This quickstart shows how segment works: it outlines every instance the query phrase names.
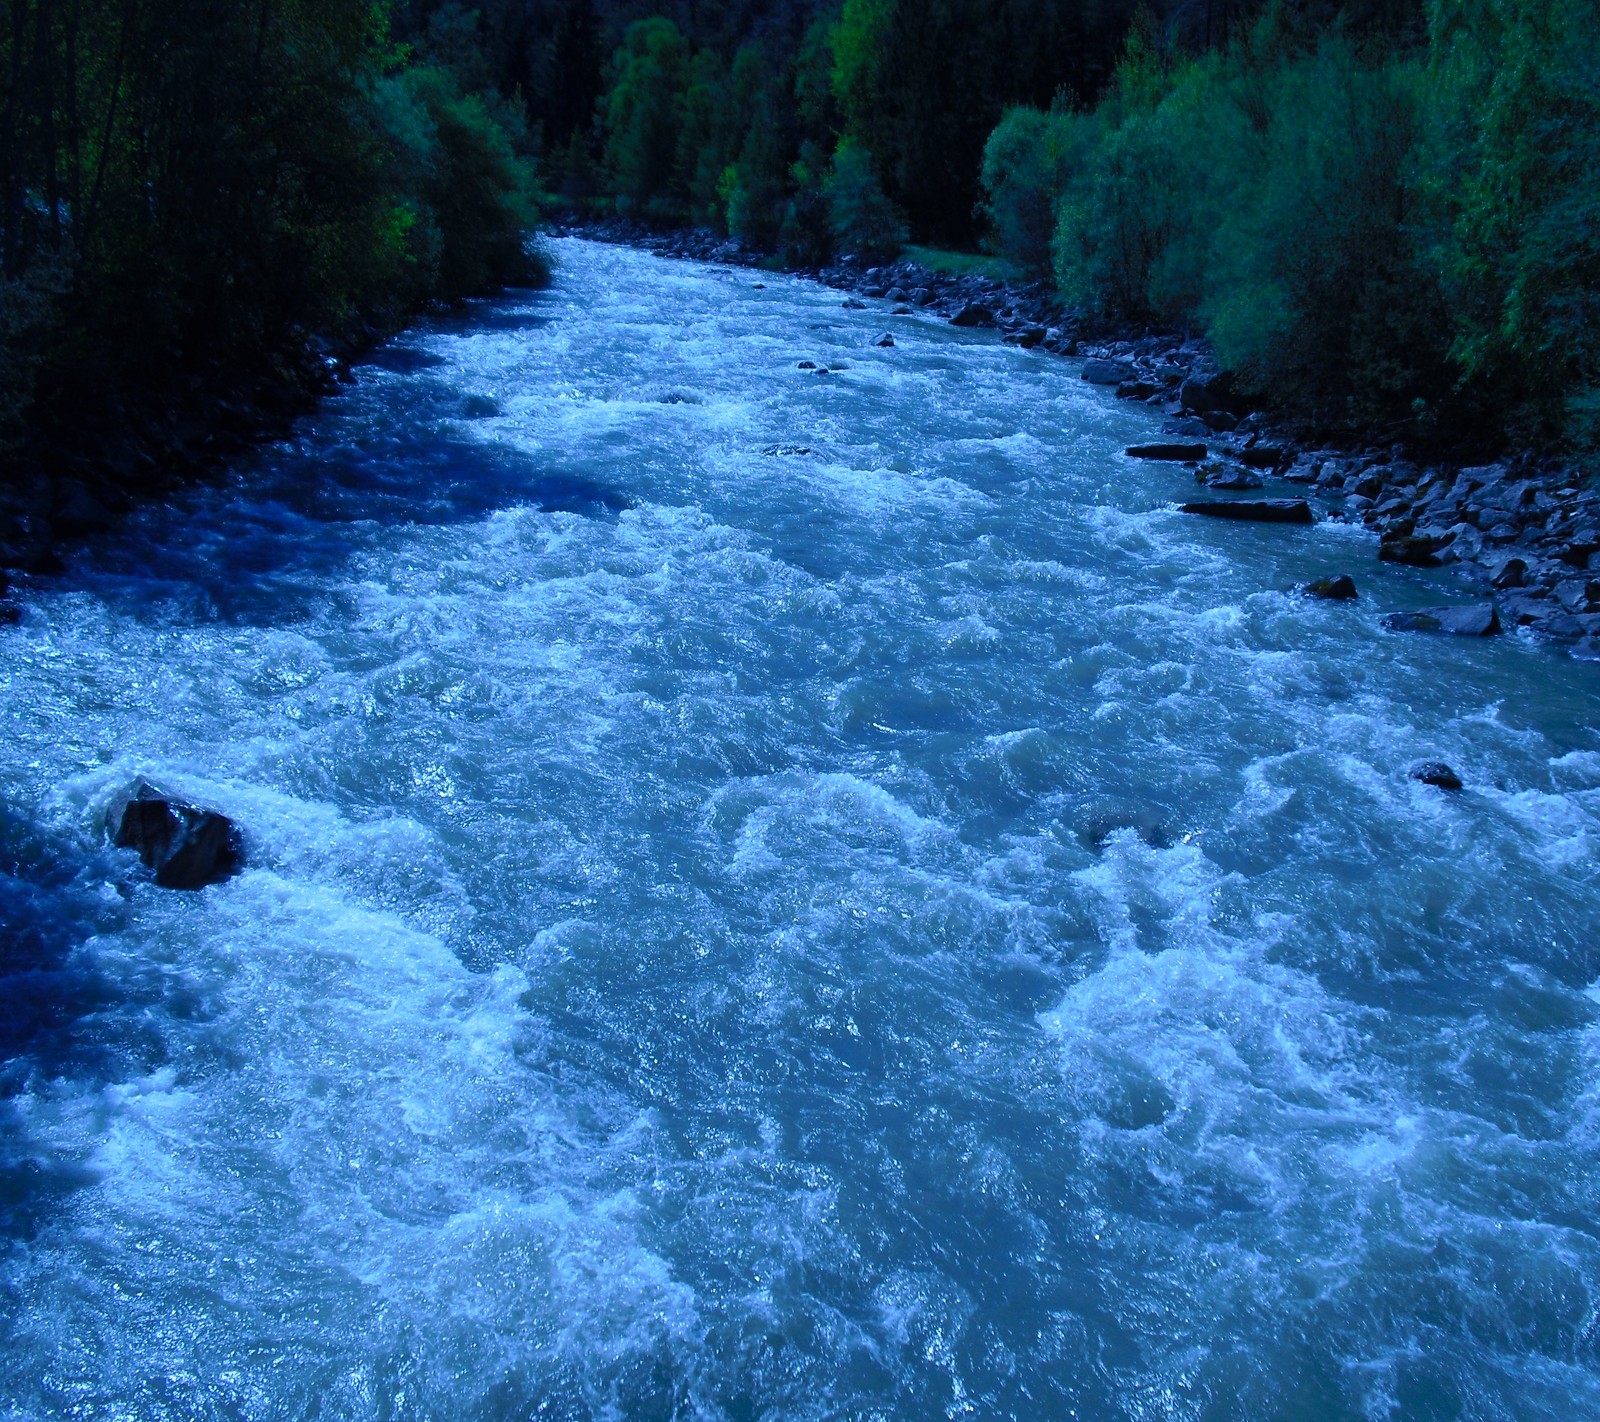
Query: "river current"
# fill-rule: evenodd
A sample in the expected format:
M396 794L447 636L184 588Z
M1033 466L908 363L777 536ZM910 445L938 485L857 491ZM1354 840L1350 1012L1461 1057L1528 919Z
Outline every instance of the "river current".
M378 352L298 434L87 549L0 634L0 1048L0 1415L7 1419L1295 1419L1571 1419L1600 1416L1600 673L1509 636L1477 642L1383 632L1379 613L1457 596L1448 577L1382 567L1365 531L1212 523L1172 511L1193 480L1121 455L1158 426L1057 360L929 319L850 310L818 285L562 239L555 284L423 324ZM105 837L105 814L139 774L233 816L249 846L243 875L197 894L163 891ZM1291 596L1296 581L1351 570L1364 596L1345 606ZM1445 759L1467 783L1453 796L1406 777L1416 759Z

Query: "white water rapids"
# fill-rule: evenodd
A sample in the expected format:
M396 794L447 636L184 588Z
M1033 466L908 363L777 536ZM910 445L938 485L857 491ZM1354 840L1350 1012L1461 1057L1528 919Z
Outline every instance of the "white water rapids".
M8 1419L1140 1419L1573 1419L1600 1415L1600 751L1596 672L1510 637L1479 642L1384 633L1381 612L1448 599L1450 577L1380 567L1366 532L1218 524L1169 509L1194 487L1183 471L1124 458L1155 426L1059 361L925 318L848 311L823 287L561 240L556 283L417 328L380 353L298 435L87 550L0 634L0 989L0 1415ZM247 871L199 894L165 892L105 838L105 811L139 774L232 815L247 837ZM1296 581L1349 569L1364 593L1352 606L1291 596ZM1406 778L1418 758L1448 760L1468 783L1455 797Z

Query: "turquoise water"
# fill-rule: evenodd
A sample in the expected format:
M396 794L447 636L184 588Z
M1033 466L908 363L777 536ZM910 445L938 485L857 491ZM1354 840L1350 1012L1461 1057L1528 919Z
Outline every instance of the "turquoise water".
M1156 425L1057 361L925 319L848 311L820 287L565 240L556 284L416 329L379 354L297 437L86 553L0 637L0 884L9 930L0 1107L0 1417L148 1419L1135 1419L1574 1418L1600 1415L1600 752L1596 671L1515 640L1443 641L1381 632L1381 612L1442 600L1450 580L1380 566L1365 532L1215 524L1169 511L1193 481L1120 455ZM159 891L104 841L105 812L139 773L226 811L244 828L251 868L199 895ZM1302 578L1350 569L1364 592L1353 606L1287 596ZM1468 783L1454 798L1405 777L1417 758L1447 759Z

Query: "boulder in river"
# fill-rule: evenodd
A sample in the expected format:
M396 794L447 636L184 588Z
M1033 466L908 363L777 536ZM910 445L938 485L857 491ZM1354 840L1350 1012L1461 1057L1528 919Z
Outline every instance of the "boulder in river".
M995 313L988 307L978 303L967 303L950 320L951 325L962 328L992 327L996 325Z
M1101 359L1090 359L1085 361L1080 374L1082 380L1091 384L1116 386L1134 378L1136 373L1133 366L1125 362Z
M1140 459L1198 463L1207 457L1206 445L1171 443L1152 444L1128 447L1125 451L1127 456Z
M873 344L879 348L893 348L896 344L894 337L890 334L884 332Z
M1501 626L1497 611L1491 603L1434 608L1391 614L1382 620L1386 630L1434 632L1465 636L1483 637L1500 633Z
M864 310L868 309L867 303L860 300L854 297L848 297L841 304L844 309L855 310Z
M1308 525L1316 521L1306 500L1292 499L1267 499L1263 500L1225 500L1188 502L1179 506L1181 512L1225 519L1287 524Z
M168 795L141 778L118 820L113 840L117 847L134 849L146 865L155 871L155 882L163 888L195 890L231 877L242 867L243 857L239 834L233 822L216 811L200 808Z
M1408 774L1411 779L1447 791L1461 791L1463 784L1457 773L1448 765L1439 761L1421 761L1409 768Z
M1353 577L1346 574L1320 578L1302 585L1297 590L1304 595L1325 600L1341 601L1357 599L1358 593Z

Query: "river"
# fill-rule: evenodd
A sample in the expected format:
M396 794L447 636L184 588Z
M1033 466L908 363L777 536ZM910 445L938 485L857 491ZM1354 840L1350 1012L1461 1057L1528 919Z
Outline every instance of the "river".
M926 318L847 310L821 286L562 239L555 284L425 323L378 352L294 438L138 517L25 596L22 625L0 631L0 887L10 943L0 1022L0 1417L132 1419L1471 1419L1600 1417L1600 672L1514 638L1440 639L1382 631L1379 614L1451 597L1450 577L1382 567L1365 531L1224 524L1173 512L1192 479L1121 455L1158 426L1058 360ZM106 811L140 774L234 816L249 846L245 873L199 894L160 890L104 838ZM1296 581L1349 570L1363 591L1354 605L1294 597ZM1467 784L1454 796L1406 777L1416 759L1447 760Z

